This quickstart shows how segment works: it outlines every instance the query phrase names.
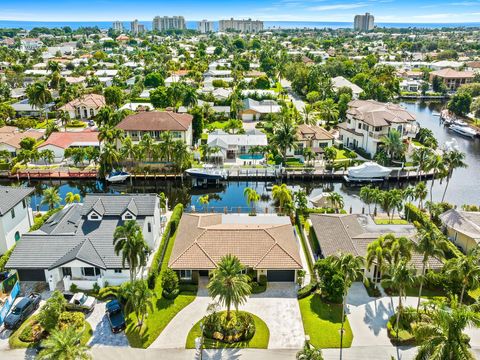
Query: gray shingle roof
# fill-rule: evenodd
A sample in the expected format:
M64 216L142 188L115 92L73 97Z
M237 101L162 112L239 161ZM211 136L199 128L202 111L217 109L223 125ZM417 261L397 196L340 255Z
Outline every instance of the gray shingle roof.
M25 198L31 194L34 190L34 188L18 188L7 186L0 186L0 199L2 199L0 202L0 215L3 215L12 209L16 205Z
M99 195L95 194L96 195L87 195L84 200L83 215L87 214L93 209L98 212L97 209L102 212L102 207L104 212L98 214L108 216L121 216L129 206L133 206L129 203L133 202L138 210L137 216L145 216L153 214L156 204L156 194L135 194L123 195L103 194Z

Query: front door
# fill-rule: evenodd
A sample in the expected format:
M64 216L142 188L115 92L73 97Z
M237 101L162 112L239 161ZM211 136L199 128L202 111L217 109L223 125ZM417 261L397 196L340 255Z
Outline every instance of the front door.
M209 273L208 270L200 270L199 272L199 276L206 277L208 277Z
M63 277L68 276L72 277L72 272L70 267L62 267L62 271Z

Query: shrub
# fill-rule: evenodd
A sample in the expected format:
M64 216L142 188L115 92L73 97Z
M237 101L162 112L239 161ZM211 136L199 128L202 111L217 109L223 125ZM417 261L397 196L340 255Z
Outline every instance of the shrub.
M161 280L162 288L164 293L170 294L176 291L178 292L179 280L176 272L169 268L166 269L161 272Z
M316 290L317 286L317 284L315 283L311 283L301 288L297 291L297 298L300 299L306 298L308 296Z
M259 285L264 286L267 284L267 276L263 274L259 276L258 281Z
M47 300L45 304L40 311L38 315L38 321L43 328L49 332L54 329L57 325L59 321L61 314L65 311L66 301L62 294L58 290L53 292L52 296Z
M106 286L98 291L98 296L97 294L98 299L103 300L114 298L117 296L119 288L121 288L118 286Z
M379 297L381 296L381 292L380 291L368 278L364 278L363 283L367 292L370 297Z
M226 321L226 312L214 312L205 317L203 335L207 338L217 340L226 343L233 343L250 340L254 336L256 328L255 326L255 322L251 314L239 311L237 312L230 312L232 317L230 321Z
M24 327L18 338L21 341L27 343L33 343L37 342L44 337L45 333L42 327L36 320L32 321Z
M48 211L44 214L40 216L35 217L34 221L34 225L30 228L30 232L33 231L37 230L53 215L59 211L63 209L63 207L57 207L59 208L55 208Z
M95 294L99 294L98 293L100 289L100 285L99 287L98 283L94 283L93 287L93 291Z
M6 263L7 263L15 247L15 243L14 246L6 252L0 257L0 271L4 271Z
M76 329L82 329L85 323L85 316L83 313L79 312L72 312L64 311L60 316L59 318L58 327L60 330L65 330L68 328L73 327Z
M70 287L69 291L73 293L77 293L78 291L78 286L76 284L72 283Z
M343 276L336 270L331 262L327 259L322 259L316 262L316 267L320 278L319 287L321 291L321 296L328 301L334 303L341 303L343 297L344 281Z

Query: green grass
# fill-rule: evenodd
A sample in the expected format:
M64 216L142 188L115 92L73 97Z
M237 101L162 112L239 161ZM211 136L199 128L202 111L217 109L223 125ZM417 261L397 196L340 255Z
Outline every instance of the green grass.
M266 349L268 346L270 334L266 323L257 316L253 314L249 314L254 318L256 330L253 338L248 341L245 341L232 344L229 344L209 339L204 339L204 348L210 349L227 348L251 348ZM195 348L195 339L201 336L200 321L196 323L190 331L187 337L186 344L186 349L191 349Z
M196 298L196 287L184 288L176 298L172 300L162 298L161 275L157 279L154 291L153 309L149 309L146 319L141 329L136 326L137 320L134 313L130 313L127 317L127 325L126 334L131 346L137 348L147 348L160 334L168 324L180 311L191 303ZM165 259L162 264L161 271L165 270L168 266L168 262L172 252L176 234L176 232L170 239L165 254Z
M423 287L422 292L422 298L426 298L429 299L443 297L445 298L447 295L443 289L431 289ZM406 295L409 296L414 297L418 297L419 291L419 286L414 286L416 287L410 287L406 289ZM393 296L398 296L398 293L394 290L386 289L386 287L382 282L382 287L384 288L388 295Z
M299 300L299 304L303 322L305 333L309 335L312 345L318 348L336 348L340 347L340 336L342 305L336 304L330 304L323 301L319 294L313 294L305 298ZM345 330L343 338L343 347L350 347L353 339L353 335L347 318L345 318L344 328Z
M415 146L420 147L424 147L424 145L419 142L415 140L412 140L412 142Z
M476 300L480 299L480 288L475 289L477 290L470 290L468 293L470 296L471 297L475 300Z
M341 160L348 159L345 154L345 150L343 148L342 150L338 149L335 148L336 152L336 156L335 160Z
M375 218L374 220L375 224L380 225L406 225L410 224L407 220L401 219L392 219L392 220L384 218Z
M310 256L304 235L303 231L301 230L299 225L295 225L296 229L302 243L303 251L304 249L304 254L306 258L308 265L310 273L313 274L313 261Z

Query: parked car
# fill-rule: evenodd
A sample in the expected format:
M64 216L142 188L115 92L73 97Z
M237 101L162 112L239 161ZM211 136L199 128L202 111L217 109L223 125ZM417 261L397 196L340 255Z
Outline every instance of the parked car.
M126 328L125 318L123 313L122 308L118 300L110 300L106 305L106 312L112 332L116 333L120 332Z
M31 293L30 295L21 299L6 318L4 322L4 328L13 330L19 327L39 306L41 298L39 294L35 293Z
M63 296L67 301L66 310L71 311L78 311L86 313L92 312L96 304L96 299L81 292L76 293L64 293Z
M88 125L88 126L93 127L95 124L93 120L89 120Z

